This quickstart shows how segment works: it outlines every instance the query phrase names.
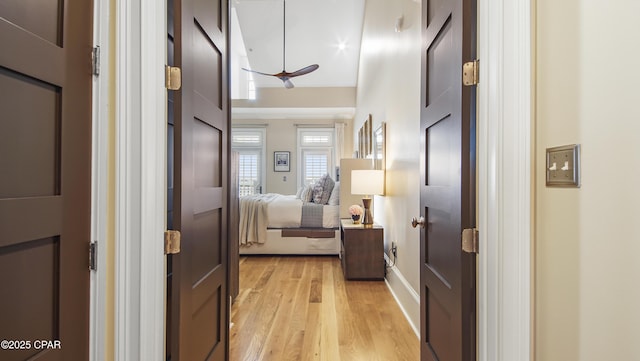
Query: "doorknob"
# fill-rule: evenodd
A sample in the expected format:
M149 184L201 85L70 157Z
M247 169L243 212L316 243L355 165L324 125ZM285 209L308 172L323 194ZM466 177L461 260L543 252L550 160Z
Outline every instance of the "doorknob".
M425 228L425 221L424 217L421 216L419 219L415 217L412 218L411 223L412 227L415 228L419 225L422 227L420 228Z

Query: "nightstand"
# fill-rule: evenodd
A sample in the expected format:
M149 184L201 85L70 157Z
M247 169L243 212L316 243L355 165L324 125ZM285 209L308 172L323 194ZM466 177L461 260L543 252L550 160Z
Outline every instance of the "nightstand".
M341 247L340 255L343 272L346 279L383 279L385 269L383 237L384 239L384 230L382 226L374 224L372 227L365 227L361 224L353 224L352 220L348 219L341 219L340 225Z

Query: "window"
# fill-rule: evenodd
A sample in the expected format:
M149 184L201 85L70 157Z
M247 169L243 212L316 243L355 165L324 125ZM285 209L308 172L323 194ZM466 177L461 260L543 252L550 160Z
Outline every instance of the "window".
M305 150L303 153L303 184L306 185L315 183L316 180L329 171L329 161L330 153L326 151Z
M315 183L321 176L328 173L335 179L332 154L334 150L334 132L333 128L306 128L302 129L298 129L298 150L299 170L298 183L303 186Z
M261 193L264 191L262 183L264 178L265 164L266 160L264 156L265 152L265 129L253 128L232 128L232 149L239 152L239 195L242 196Z

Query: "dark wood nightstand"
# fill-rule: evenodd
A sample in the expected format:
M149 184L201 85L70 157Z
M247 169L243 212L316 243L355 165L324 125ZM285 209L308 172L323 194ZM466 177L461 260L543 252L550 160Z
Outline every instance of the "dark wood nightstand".
M341 237L341 250L340 255L343 272L346 279L383 279L385 270L384 253L384 230L382 226L374 224L372 227L365 227L361 224L353 224L352 220L348 219L341 219L340 231Z

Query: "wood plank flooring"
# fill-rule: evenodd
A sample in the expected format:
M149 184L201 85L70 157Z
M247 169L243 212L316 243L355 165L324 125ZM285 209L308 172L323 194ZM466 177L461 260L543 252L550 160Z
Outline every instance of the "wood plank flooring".
M383 281L345 281L338 257L263 257L254 256L240 258L240 292L232 308L231 314L230 361L293 360L312 360L345 361L353 360L408 361L419 360L419 341Z

